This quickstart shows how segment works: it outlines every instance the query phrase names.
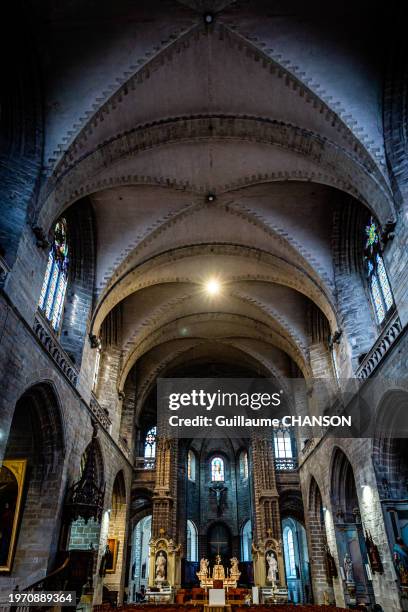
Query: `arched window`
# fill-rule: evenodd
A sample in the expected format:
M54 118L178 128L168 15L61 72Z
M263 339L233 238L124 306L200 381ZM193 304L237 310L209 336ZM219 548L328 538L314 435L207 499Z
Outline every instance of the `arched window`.
M68 251L66 221L63 218L56 223L54 231L54 240L49 254L47 266L40 297L39 303L39 307L51 324L54 330L58 330L60 324L67 284L68 272Z
M190 449L188 453L187 466L187 472L188 478L191 482L196 480L196 458L194 452Z
M212 459L211 464L211 480L214 481L224 481L224 462L222 458L217 456Z
M247 479L248 477L249 472L248 461L248 455L247 451L242 451L240 455L240 475L241 479Z
M144 449L145 467L147 469L153 469L155 464L156 444L156 426L149 429L145 437Z
M276 459L289 458L289 459L293 458L292 442L290 434L287 429L279 429L274 432L274 450Z
M287 567L288 577L296 577L296 570L295 555L294 542L293 531L290 527L286 527L284 531L284 544L287 560Z
M195 525L191 520L187 520L187 561L198 562L198 534L197 529Z
M273 434L274 444L275 470L279 471L290 471L296 469L297 465L296 453L292 437L288 428L280 427L275 429Z
M364 258L367 277L372 300L374 307L377 323L381 324L394 304L394 300L381 252L381 244L377 225L372 216L369 223L365 228L366 238L364 253Z
M242 561L252 561L252 528L251 521L247 520L244 525L241 532L241 557Z

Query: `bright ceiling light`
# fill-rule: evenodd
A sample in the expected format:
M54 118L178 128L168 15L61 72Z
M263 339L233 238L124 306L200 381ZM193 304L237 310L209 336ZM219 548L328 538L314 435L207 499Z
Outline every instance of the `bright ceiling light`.
M205 289L208 294L214 296L220 293L221 288L221 284L220 283L217 279L213 278L207 281L205 285Z

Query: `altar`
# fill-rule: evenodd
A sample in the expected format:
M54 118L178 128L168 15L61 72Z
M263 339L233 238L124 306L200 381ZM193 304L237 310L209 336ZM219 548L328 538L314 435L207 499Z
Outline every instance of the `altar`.
M230 559L231 567L227 569L227 573L225 573L225 569L221 562L221 557L218 553L216 557L216 562L211 571L209 567L209 560L203 557L200 562L200 571L196 574L200 582L200 586L205 589L222 588L236 588L241 574L238 567L239 560L235 557Z

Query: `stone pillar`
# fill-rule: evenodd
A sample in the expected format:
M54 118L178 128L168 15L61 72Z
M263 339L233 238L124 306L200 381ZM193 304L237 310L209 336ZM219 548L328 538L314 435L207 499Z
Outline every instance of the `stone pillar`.
M118 374L121 367L122 354L121 349L111 346L102 351L100 366L100 370L96 392L97 399L101 406L107 409L112 423L112 428L111 433L113 438L117 439L119 434L121 414L121 402L117 388Z
M277 558L279 571L279 586L285 586L285 577L279 504L279 496L276 485L274 458L272 440L254 436L252 440L252 450L253 472L255 522L253 555L255 583L259 586L266 586L266 555L269 550L273 550Z
M153 497L152 538L152 542L162 539L166 539L171 545L171 547L176 547L176 541L177 535L176 531L177 489L178 441L163 437L159 437L157 441L156 452L156 479ZM172 586L179 587L180 567L180 553L172 555L174 566L169 577L169 581L177 579L178 583L172 583ZM151 560L151 571L149 575L149 584L154 585L155 576L153 550L151 546L150 554Z

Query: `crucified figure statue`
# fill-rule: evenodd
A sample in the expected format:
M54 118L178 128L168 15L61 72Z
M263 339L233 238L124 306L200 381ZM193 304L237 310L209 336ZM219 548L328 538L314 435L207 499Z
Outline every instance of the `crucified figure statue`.
M222 513L222 509L223 495L226 490L227 492L227 488L223 483L219 482L209 487L209 490L215 493L217 506L217 514L219 517Z

